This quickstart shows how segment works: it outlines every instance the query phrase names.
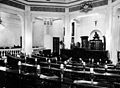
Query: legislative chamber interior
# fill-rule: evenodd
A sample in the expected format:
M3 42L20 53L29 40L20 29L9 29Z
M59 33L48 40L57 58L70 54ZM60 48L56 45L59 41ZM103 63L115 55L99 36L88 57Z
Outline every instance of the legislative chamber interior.
M120 88L120 0L0 0L0 88Z

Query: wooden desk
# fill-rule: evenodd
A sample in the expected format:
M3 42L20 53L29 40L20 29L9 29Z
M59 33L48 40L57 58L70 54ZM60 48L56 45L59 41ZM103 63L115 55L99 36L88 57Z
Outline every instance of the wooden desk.
M27 73L23 73L19 74L18 71L19 70L15 70L7 69L5 72L5 70L0 68L0 78L2 75L3 79L0 79L0 81L2 80L4 85L1 85L2 87L5 86L8 88L36 88L40 87L45 88L49 86L49 88L65 88L66 85L66 88L70 87L73 88L83 87L86 88L102 88L102 87L106 88L110 88L109 86L111 85L100 82L96 83L98 84L84 83L73 83L76 81L73 79L64 77L62 82L59 76L45 76L44 78L44 75L39 77L35 74ZM65 72L81 73L83 72L71 71L67 71L67 70ZM60 71L60 69L51 68L51 70L55 70ZM44 67L41 69L48 69L46 66L46 68ZM89 75L89 72L86 72L86 74L88 73Z
M42 64L46 64L46 66L41 66L41 74L50 73L57 76L58 78L49 79L53 76L45 75L47 76L46 78L40 77L37 76L36 71L34 72L27 72L27 73L23 71L20 75L18 72L18 69L12 70L14 69L10 69L10 68L5 71L5 70L0 68L0 73L3 78L4 79L0 79L1 83L2 81L4 85L0 85L3 87L5 85L9 86L6 88L31 88L32 87L36 88L42 86L42 88L49 86L52 88L55 86L55 88L64 88L63 86L67 86L66 88L68 88L70 86L72 88L84 87L85 88L99 88L103 87L108 88L114 88L109 86L113 85L114 82L119 82L120 80L120 75L116 73L112 73L106 74L98 72L100 71L104 71L104 68L95 68L94 79L98 84L93 85L89 83L74 83L75 80L81 80L90 81L90 73L89 69L91 68L87 67L84 69L87 71L82 71L83 67L80 65L75 66L73 65L68 65L66 66L66 70L64 70L64 77L62 82L60 76L61 72L60 65L62 63L49 63L51 66L51 68L48 67L48 63L46 62L41 62L40 65ZM25 67L36 68L36 65L24 64L22 64L23 68ZM117 71L114 69L108 69L108 73L110 71ZM75 70L72 68L77 68L81 70ZM20 86L22 87L18 87L18 85Z
M108 58L107 53L108 55L108 51L100 50L87 50L80 48L73 48L75 49L70 50L72 49L61 49L60 57L61 56L62 57L62 61L64 61L70 58L71 57L73 57L73 61L79 61L79 58L82 58L85 62L89 62L89 58L94 59L94 61L95 63L100 61L101 58L101 63L105 63L105 61L109 61Z

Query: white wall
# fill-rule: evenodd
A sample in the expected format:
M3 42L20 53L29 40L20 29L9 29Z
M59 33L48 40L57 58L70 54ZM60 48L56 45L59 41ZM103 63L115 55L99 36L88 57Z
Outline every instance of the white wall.
M61 41L63 38L63 34L64 22L63 20L64 14L58 13L45 13L43 12L39 13L33 12L32 14L36 21L33 23L33 46L38 46L42 47L41 46L47 49L51 49L52 51L53 47L53 37L59 37ZM52 25L45 25L44 23L45 21L49 21L50 20L52 21Z
M108 49L111 53L111 60L116 63L117 61L117 50L120 50L120 40L119 36L120 32L120 27L119 25L120 21L117 17L119 14L120 16L120 11L117 13L113 11L113 8L111 8L111 12L112 10L114 14L110 19L108 7L106 6L101 6L95 8L91 11L87 13L82 13L79 11L68 13L70 12L68 12L65 17L65 13L61 13L43 12L30 12L36 17L41 17L43 20L43 21L35 21L34 25L33 26L33 46L43 46L46 48L51 48L52 50L52 38L55 37L60 37L60 40L62 40L63 34L63 28L65 25L65 20L67 24L66 31L66 43L68 42L67 46L69 43L67 40L71 39L72 38L68 35L71 35L71 25L69 28L69 22L72 23L73 19L77 19L79 21L77 22L76 23L76 28L75 26L76 31L75 38L75 42L80 41L80 36L89 36L91 31L92 31L95 29L97 29L101 31L103 35L107 36L106 37L106 41L107 51ZM21 33L21 29L24 30L24 13L23 15L23 23L22 21L23 26L21 28L21 22L19 17L18 16L8 15L10 16L6 19L5 15L1 15L3 16L3 22L5 25L5 30L1 30L0 33L0 46L8 46L19 45L20 40L19 40L21 35L24 37L24 31L22 31L22 35ZM52 26L49 28L49 31L46 30L48 29L45 25L44 27L43 25L44 18L62 18L62 20L58 20L54 21ZM13 11L13 13L21 13L21 11L22 10L18 10L15 8L10 9L12 10L7 9L10 7L5 6L1 6L4 10L9 12ZM98 22L97 26L95 28L94 23L95 20L99 21ZM112 29L109 24L110 22L108 21L112 21ZM117 5L115 4L112 6L114 7ZM93 15L97 13L99 15ZM118 2L117 6L118 5L120 4ZM89 15L94 14L91 16ZM119 9L120 6L118 6ZM25 40L26 39L22 40L25 41ZM24 41L23 44L24 46ZM67 21L66 19L67 17ZM26 47L25 45L24 47ZM25 12L22 12L23 13Z
M99 14L95 15L97 14L93 14L90 16L81 17L77 20L80 22L76 22L76 28L75 32L76 34L75 39L76 37L75 41L76 40L75 42L81 42L80 39L81 41L80 37L83 36L89 36L89 38L91 38L90 33L94 30L100 30L103 34L104 35L106 30L106 26L104 25L105 23L105 15L103 14ZM97 21L96 27L95 25L95 21Z
M5 29L1 30L0 31L0 47L7 47L5 46L13 47L15 45L20 45L20 41L21 31L21 22L19 16L16 15L3 12L1 12L1 15L3 23L5 27Z
M53 37L60 37L60 40L62 40L63 36L63 32L64 24L63 20L57 20L53 22L53 27L52 31Z
M37 20L36 19L33 23L33 33L32 31L33 38L32 36L33 40L32 38L33 42L32 40L33 44L32 46L34 46L43 47L44 45L44 28L43 21Z
M94 30L100 30L102 32L102 36L104 35L106 36L107 34L105 33L109 30L108 27L109 23L108 25L109 20L108 15L107 6L102 6L104 7L99 7L95 8L91 11L87 13L82 13L78 11L74 12L73 11L70 15L71 23L74 21L76 25L75 28L75 42L81 42L81 41L80 37L83 36L89 36L90 38L90 33ZM95 25L95 21L97 21L96 27ZM109 50L109 48L106 49ZM71 28L70 30L72 30ZM108 42L107 43L108 45Z
M117 59L117 51L120 51L120 11L119 7L120 9L120 4L115 5L117 4L113 5L114 8L108 9L110 8L106 6L98 8L94 8L91 12L84 14L86 13L75 12L71 13L71 22L74 21L76 22L76 28L75 26L76 31L74 32L76 32L75 39L76 42L80 41L81 42L80 36L89 36L91 31L94 31L92 30L97 29L101 31L102 33L106 38L106 49L109 51L110 55L109 54L110 58L109 59L114 63L112 64L116 64L118 60ZM98 22L96 28L94 25L94 21L97 20ZM99 15L93 15L97 13ZM89 15L94 14L91 16ZM77 20L74 20L75 19Z
M44 25L44 22L42 21L35 21L33 24L33 46L38 46L43 47L47 49L52 49L53 47L53 37L59 37L61 41L63 38L63 29L64 25L63 27L64 23L63 25L63 20L59 19L61 20L57 19L59 20L54 20L52 25L47 26L49 25Z
M111 31L111 36L112 34L111 39L112 44L111 45L111 51L112 49L111 53L111 57L113 58L110 58L114 61L115 65L118 61L117 55L117 51L120 51L120 18L117 16L120 16L120 9L119 8L115 8L117 9L114 9L113 18L113 22L112 20L113 25ZM119 6L120 6L120 5L119 4Z

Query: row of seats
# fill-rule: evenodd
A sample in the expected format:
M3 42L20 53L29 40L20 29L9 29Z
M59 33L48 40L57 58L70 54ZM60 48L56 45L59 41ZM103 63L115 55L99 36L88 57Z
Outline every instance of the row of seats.
M36 70L36 63L37 65L38 63L41 67L41 73L45 74L48 73L47 75L54 74L58 76L59 78L61 73L60 71L60 67L62 63L63 64L65 65L66 63L58 61L59 62L52 62L53 56L52 58L48 58L47 61L45 57L37 56L37 57L24 57L23 59L20 57L13 56L11 55L7 55L7 62L8 60L7 64L10 69L18 70L19 66L18 68L18 61L22 61L20 62L25 63L32 65L33 66L22 65L22 69L21 70L25 72L23 73L36 73L31 75L35 75L37 73ZM75 65L76 63L69 62L68 64L67 62L66 69L67 69L74 70L72 71L67 70L69 71L67 71L65 70L63 74L64 74L64 77L74 80L77 79L84 79L90 81L90 74L85 74L84 76L83 71L83 64L78 63L80 65ZM95 78L94 80L102 82L101 81L100 79L105 80L106 83L107 81L109 85L110 84L107 78L109 77L102 75L100 75L96 76L95 74ZM90 68L86 65L87 66L85 68L86 72L90 70ZM119 78L116 80L114 81L118 83L119 82ZM114 77L110 77L111 79L115 79ZM101 69L95 69L97 70L96 72L100 70ZM49 69L49 64L52 67L50 68ZM37 58L37 64L36 62L36 58ZM49 63L49 59L51 60ZM78 71L82 71L82 73L80 72ZM110 87L107 87L107 88L111 88ZM77 68L79 69L75 70ZM94 88L94 86L91 87ZM57 68L55 69L52 68ZM104 78L101 77L106 77ZM115 87L111 87L112 88L113 88ZM72 68L76 68L74 69ZM59 86L58 88L60 88ZM64 88L63 86L62 88ZM87 88L86 86L85 88ZM113 85L113 82L112 83Z

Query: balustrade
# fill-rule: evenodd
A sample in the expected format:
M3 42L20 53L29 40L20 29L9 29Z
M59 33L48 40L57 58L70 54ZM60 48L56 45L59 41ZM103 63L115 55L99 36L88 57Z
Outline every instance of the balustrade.
M20 54L21 50L21 48L16 48L12 49L0 49L0 56L3 57L1 56L6 56L7 53L11 53L9 54L16 56L19 54ZM41 50L43 50L43 48L33 48L33 52L37 52Z
M1 56L6 56L7 53L11 53L9 54L16 56L19 54L20 54L21 50L21 48L17 48L13 49L0 49L0 56L3 57Z

